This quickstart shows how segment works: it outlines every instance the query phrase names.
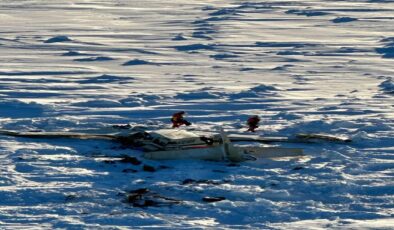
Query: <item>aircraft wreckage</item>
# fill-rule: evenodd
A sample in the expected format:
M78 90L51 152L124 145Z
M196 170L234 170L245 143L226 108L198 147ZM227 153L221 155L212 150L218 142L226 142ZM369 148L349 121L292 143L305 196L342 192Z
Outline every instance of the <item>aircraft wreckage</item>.
M299 148L267 147L255 146L238 146L233 144L236 142L257 142L266 144L283 142L292 143L308 143L320 140L341 143L347 143L352 140L335 136L320 134L298 134L294 138L284 137L262 137L254 135L233 134L227 135L222 129L217 133L207 133L177 129L163 129L153 131L134 131L130 130L106 134L96 133L64 132L18 132L6 130L0 130L0 134L9 136L33 138L67 138L90 139L102 139L115 141L133 149L141 150L144 158L155 160L194 159L220 161L227 160L235 162L241 162L249 159L264 158L291 157L304 156L303 149Z

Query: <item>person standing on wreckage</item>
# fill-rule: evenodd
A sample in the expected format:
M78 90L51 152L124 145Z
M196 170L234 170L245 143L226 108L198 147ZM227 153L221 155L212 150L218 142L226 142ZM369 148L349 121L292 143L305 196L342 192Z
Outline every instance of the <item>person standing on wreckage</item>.
M184 119L185 112L183 111L179 111L181 112L174 113L172 116L171 120L172 124L172 128L177 128L183 125L190 126L191 124L191 123Z
M248 127L249 127L247 131L254 132L255 132L255 129L259 127L258 125L260 121L260 120L259 116L255 115L250 117L249 117L247 121L247 123Z

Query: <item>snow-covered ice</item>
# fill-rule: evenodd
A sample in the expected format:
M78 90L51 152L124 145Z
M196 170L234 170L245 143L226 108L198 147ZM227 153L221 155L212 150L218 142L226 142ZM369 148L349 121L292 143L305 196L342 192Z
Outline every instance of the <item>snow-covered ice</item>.
M288 136L303 132L325 133L353 138L353 143L280 144L285 147L305 148L306 157L280 160L261 159L242 163L191 161L169 161L161 162L144 160L138 151L122 148L118 144L102 140L35 139L0 136L0 229L136 229L140 228L179 229L190 228L247 229L394 229L394 213L394 2L390 0L316 1L285 0L277 1L204 0L200 1L173 0L118 1L86 0L62 1L37 0L21 1L1 0L0 5L0 128L18 131L109 131L114 124L128 124L156 129L170 127L169 118L175 111L186 110L195 130L212 131L220 125L230 132L246 132L245 121L251 115L259 115L263 120L257 135ZM148 195L163 202L157 207L135 207L127 202L127 191L148 188ZM118 161L125 154L138 158L142 163L138 165ZM223 201L208 203L203 201L203 197L225 197Z

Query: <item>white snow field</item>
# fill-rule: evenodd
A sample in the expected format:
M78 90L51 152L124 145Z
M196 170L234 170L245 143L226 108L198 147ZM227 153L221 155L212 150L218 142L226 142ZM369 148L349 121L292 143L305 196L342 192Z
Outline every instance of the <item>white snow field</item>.
M151 161L143 159L139 151L128 149L107 140L33 139L0 135L0 229L231 229L394 229L394 0L250 0L176 0L170 1L148 0L81 0L63 1L41 0L0 0L0 128L17 131L110 131L113 124L127 124L145 126L148 130L171 127L169 120L174 112L184 110L193 124L189 129L215 131L219 125L229 132L246 133L245 121L251 115L259 115L262 120L256 136L291 136L297 133L324 133L352 138L353 142L346 144L323 142L312 144L279 144L284 147L304 148L307 157L286 159L261 159L234 164L193 160ZM157 206L139 207L127 202L127 192L146 188ZM143 162L139 166L118 161L124 153ZM222 201L209 203L203 201L203 197L224 197Z

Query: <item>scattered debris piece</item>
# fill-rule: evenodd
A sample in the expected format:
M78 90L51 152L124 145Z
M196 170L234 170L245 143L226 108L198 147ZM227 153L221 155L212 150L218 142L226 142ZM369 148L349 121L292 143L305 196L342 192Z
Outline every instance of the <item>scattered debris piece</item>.
M292 169L293 170L300 170L305 168L301 166L297 166Z
M161 166L160 164L159 169L169 169L173 168L173 167L162 165Z
M154 172L157 170L152 166L148 165L144 164L146 165L143 165L143 170L149 172Z
M224 197L204 197L201 199L205 202L211 203L213 202L217 202L227 199Z
M126 202L132 204L134 208L135 207L143 208L152 207L170 206L174 204L178 204L182 202L181 201L176 199L165 197L153 192L146 188L139 188L141 189L132 190L128 192Z
M70 202L76 199L77 197L77 195L73 194L69 195L68 194L65 198L65 202Z
M125 124L127 125L113 125L112 127L116 129L130 129L133 127L129 124Z
M196 180L188 178L189 179L185 179L181 184L183 185L192 184L203 184L218 185L223 183L223 182L215 180Z

